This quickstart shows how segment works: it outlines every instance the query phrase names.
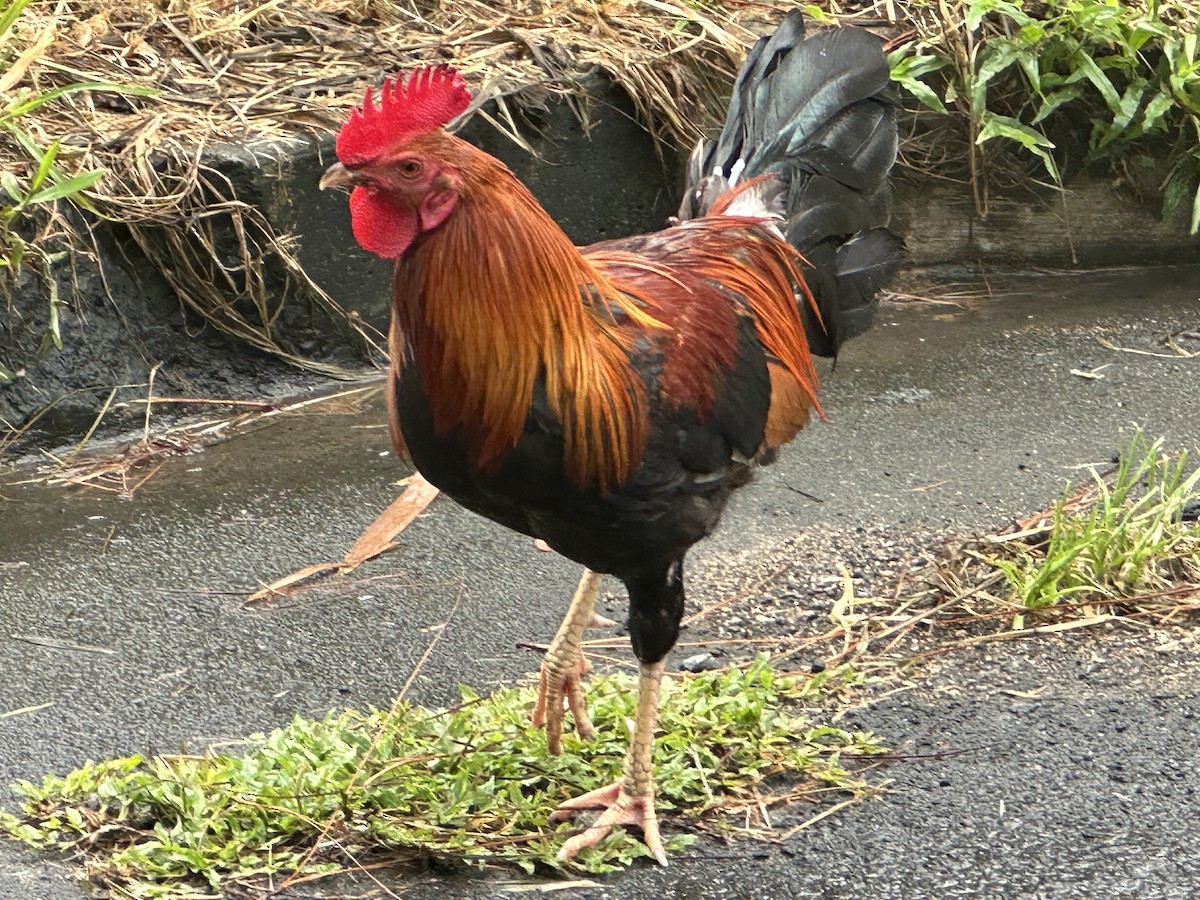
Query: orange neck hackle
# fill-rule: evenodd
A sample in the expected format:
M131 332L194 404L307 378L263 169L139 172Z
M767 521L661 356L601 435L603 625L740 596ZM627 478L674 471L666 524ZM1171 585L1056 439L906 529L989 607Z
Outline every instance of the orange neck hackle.
M629 363L628 339L616 325L619 318L651 329L658 324L593 268L516 177L502 164L459 139L442 134L442 154L462 179L457 210L438 228L422 236L397 266L393 314L421 372L439 433L458 432L466 439L477 466L486 471L500 465L521 437L541 378L550 412L563 424L565 469L576 485L611 489L629 479L640 462L647 432L647 397L642 380Z

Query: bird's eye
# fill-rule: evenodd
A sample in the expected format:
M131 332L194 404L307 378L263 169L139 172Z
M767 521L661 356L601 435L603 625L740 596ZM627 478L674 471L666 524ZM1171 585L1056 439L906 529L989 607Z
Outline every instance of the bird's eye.
M423 168L421 162L415 159L408 159L401 162L399 166L401 174L407 177L414 177L420 174Z

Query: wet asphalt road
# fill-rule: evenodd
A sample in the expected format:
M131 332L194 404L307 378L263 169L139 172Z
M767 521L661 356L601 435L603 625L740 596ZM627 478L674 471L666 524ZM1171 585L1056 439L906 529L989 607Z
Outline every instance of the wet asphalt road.
M397 470L377 405L357 414L329 411L283 419L198 454L173 460L128 503L97 492L30 486L0 486L0 713L50 703L38 711L0 718L0 784L71 768L87 758L201 747L342 705L386 704L405 682L438 625L457 609L411 691L419 702L446 703L460 680L481 688L533 672L539 660L515 644L551 635L576 579L576 567L440 500L403 535L403 549L342 582L329 582L274 610L248 611L241 601L254 586L309 563L336 559L392 496ZM887 769L894 782L882 797L830 817L782 847L700 845L666 870L644 867L577 894L590 898L1192 897L1200 894L1200 831L1194 828L1200 763L1200 651L1188 632L1164 646L1151 632L1116 628L963 653L924 672L912 688L855 713L854 721L916 759ZM823 548L885 542L906 547L928 532L977 530L1047 504L1084 463L1105 463L1133 421L1177 447L1200 447L1200 361L1117 352L1096 341L1162 353L1156 341L1166 333L1200 330L1200 269L1049 278L992 286L1005 295L963 308L888 307L875 330L849 347L823 392L829 423L806 433L730 507L723 531L693 552L691 597L700 604L721 599L722 585L751 576L800 533L796 565L836 572L839 555ZM61 865L4 842L0 847L0 897L69 900L83 896ZM411 887L411 897L488 896L498 887L457 877ZM336 888L353 896L374 889L366 883ZM1070 374L1103 366L1100 381Z

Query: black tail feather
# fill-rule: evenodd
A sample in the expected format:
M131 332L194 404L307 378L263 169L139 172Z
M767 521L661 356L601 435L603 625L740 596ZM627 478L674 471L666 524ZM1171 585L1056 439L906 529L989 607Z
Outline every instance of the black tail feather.
M876 294L898 266L904 249L899 238L887 229L892 209L888 177L898 152L895 107L889 96L889 69L878 38L857 27L829 29L806 36L802 14L793 9L772 35L761 39L749 53L735 83L725 126L717 142L702 142L691 155L680 219L703 215L741 162L740 179L773 172L783 183L786 199L786 236L812 266L806 273L820 310L820 320L805 309L811 351L834 357L843 341L866 330L873 316Z

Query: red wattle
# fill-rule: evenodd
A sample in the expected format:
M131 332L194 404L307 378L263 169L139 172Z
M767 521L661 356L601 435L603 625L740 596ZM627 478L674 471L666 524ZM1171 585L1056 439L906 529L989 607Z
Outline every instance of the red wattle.
M418 229L418 220L415 211L406 210L386 200L375 191L359 185L352 190L349 201L354 235L364 249L386 259L393 259L402 255L416 236Z

